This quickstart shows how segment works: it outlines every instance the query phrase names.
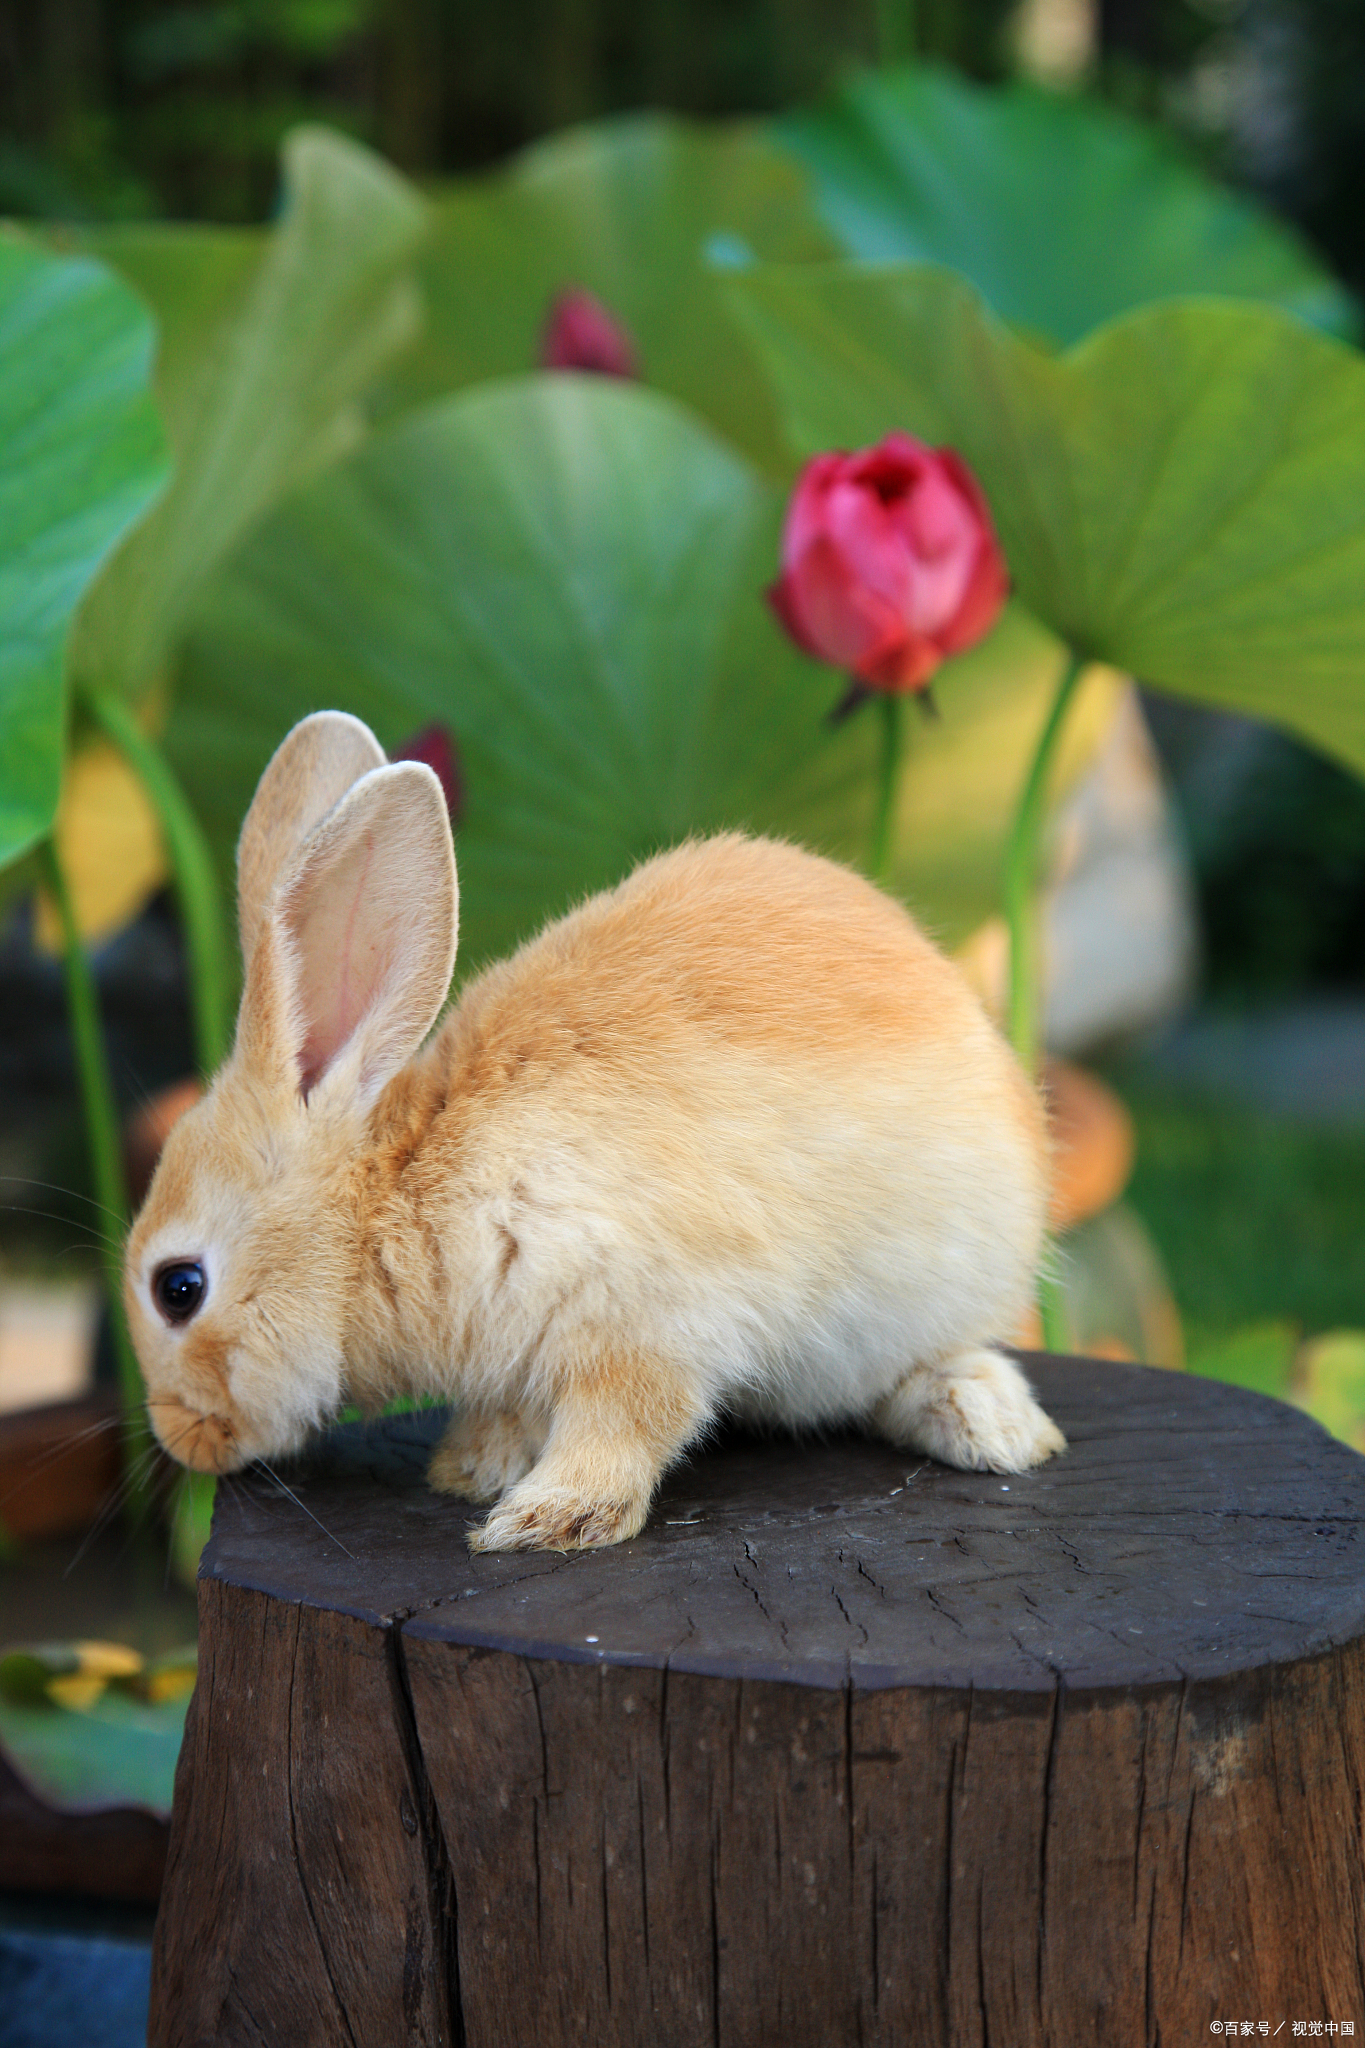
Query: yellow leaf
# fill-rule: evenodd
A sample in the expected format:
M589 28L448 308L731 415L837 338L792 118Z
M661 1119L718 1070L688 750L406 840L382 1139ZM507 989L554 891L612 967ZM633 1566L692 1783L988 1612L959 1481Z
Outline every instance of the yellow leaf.
M57 851L68 881L81 938L96 944L131 921L165 880L167 871L159 826L145 793L121 755L107 742L99 741L72 757L66 765L55 831ZM34 931L38 944L54 954L62 951L61 929L54 903L40 890Z
M105 1680L130 1676L143 1669L144 1659L136 1650L124 1645L101 1640L81 1640L72 1645L78 1658L80 1672Z
M184 1697L193 1691L197 1675L196 1667L193 1662L164 1667L149 1673L145 1684L145 1695L149 1702L156 1704Z
M57 1704L70 1711L81 1712L88 1711L105 1692L106 1680L101 1676L84 1672L53 1678L47 1686L48 1695Z
M1365 1452L1365 1330L1337 1330L1314 1338L1303 1345L1296 1361L1293 1399L1325 1428L1357 1449Z

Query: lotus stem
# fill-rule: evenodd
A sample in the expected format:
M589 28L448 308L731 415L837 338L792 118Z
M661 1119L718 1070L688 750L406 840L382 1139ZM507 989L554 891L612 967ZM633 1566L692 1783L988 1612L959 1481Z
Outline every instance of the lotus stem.
M128 1219L128 1202L117 1116L95 983L80 937L64 872L51 838L38 847L37 858L42 879L56 907L62 931L66 993L97 1198L105 1216L101 1239L111 1329L122 1401L125 1468L131 1501L139 1508L146 1499L145 1455L151 1439L145 1417L143 1383L125 1320L122 1297L122 1242Z
M1037 896L1041 859L1041 842L1049 780L1062 727L1086 663L1074 650L1069 657L1035 753L1011 827L1006 849L1004 892L1009 943L1008 1030L1011 1042L1027 1074L1035 1077L1039 1066L1041 993L1040 989ZM1045 1268L1037 1287L1044 1344L1048 1350L1067 1350L1071 1342L1061 1282L1051 1270Z
M884 67L913 62L917 48L916 0L876 0L876 24L879 62Z
M881 727L878 793L870 848L869 871L873 879L884 886L889 880L893 831L905 730L905 696L883 691L877 697Z
M224 926L217 878L206 838L163 753L141 729L125 701L111 692L84 692L83 705L133 769L152 804L160 824L182 918L189 975L196 1059L205 1080L220 1066L228 1051L228 998Z
M1006 850L1004 889L1009 948L1008 1033L1016 1053L1029 1075L1035 1074L1039 1060L1040 1008L1037 889L1041 859L1040 846L1050 772L1064 719L1086 664L1080 656L1070 655L1040 740L1011 826Z

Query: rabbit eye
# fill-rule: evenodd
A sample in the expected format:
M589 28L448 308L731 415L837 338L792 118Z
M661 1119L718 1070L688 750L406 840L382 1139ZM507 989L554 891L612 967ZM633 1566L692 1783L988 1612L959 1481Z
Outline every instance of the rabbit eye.
M208 1289L202 1265L192 1261L179 1261L161 1267L154 1276L152 1291L157 1305L169 1323L178 1324L189 1320L199 1308Z

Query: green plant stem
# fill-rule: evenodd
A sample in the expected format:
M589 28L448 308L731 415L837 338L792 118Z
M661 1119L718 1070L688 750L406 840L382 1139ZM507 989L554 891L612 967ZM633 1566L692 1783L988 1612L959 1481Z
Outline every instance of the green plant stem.
M875 882L884 883L889 880L892 837L904 739L906 698L902 695L884 692L877 699L882 734L877 801L870 850L869 871Z
M917 46L916 23L916 0L875 0L875 6L879 62L884 67L913 61Z
M1007 841L1004 889L1009 948L1008 1028L1010 1040L1026 1072L1035 1076L1039 1065L1040 1007L1037 888L1039 877L1041 839L1050 774L1064 721L1086 664L1082 657L1071 652L1031 765ZM1038 1283L1038 1299L1044 1345L1050 1351L1066 1351L1071 1342L1063 1289L1057 1276L1045 1266Z
M1049 777L1061 728L1086 663L1079 655L1071 654L1035 753L1007 840L1004 876L1004 895L1009 944L1008 1035L1020 1062L1031 1076L1038 1066L1040 992L1039 988L1036 890L1039 876L1041 836Z
M1039 1273L1037 1292L1043 1347L1050 1352L1065 1354L1071 1352L1073 1342L1064 1289L1061 1280L1054 1271L1046 1269ZM1049 1245L1048 1255L1053 1256Z
M224 927L217 880L206 838L162 752L141 729L125 701L112 693L87 691L81 699L92 718L125 757L152 802L162 830L182 916L190 978L196 1058L205 1079L219 1067L228 1051L228 998Z
M128 1201L116 1111L95 984L79 934L65 877L52 839L37 850L40 873L56 907L62 931L66 994L98 1201L105 1215L101 1233L110 1319L122 1400L126 1467L133 1503L140 1505L146 1494L143 1454L150 1440L145 1416L143 1383L125 1320L122 1297L122 1241L128 1218Z

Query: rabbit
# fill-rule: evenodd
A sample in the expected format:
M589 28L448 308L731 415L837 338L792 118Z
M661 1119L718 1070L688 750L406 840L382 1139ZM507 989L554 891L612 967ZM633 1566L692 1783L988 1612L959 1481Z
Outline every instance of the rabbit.
M955 1467L1018 1473L1066 1446L994 1335L1014 1329L1030 1300L1043 1242L1048 1156L1039 1097L955 967L892 899L852 871L786 843L732 832L663 851L474 978L428 1043L454 972L458 893L449 823L437 776L413 761L389 765L368 727L326 711L295 726L266 768L238 842L239 919L245 978L234 1049L204 1098L172 1130L127 1247L125 1297L155 1434L178 1461L215 1474L294 1451L347 1402L374 1411L396 1395L441 1397L457 1406L428 1470L432 1487L494 1505L469 1540L476 1551L601 1546L638 1534L663 1471L724 1415L795 1429L853 1423Z

